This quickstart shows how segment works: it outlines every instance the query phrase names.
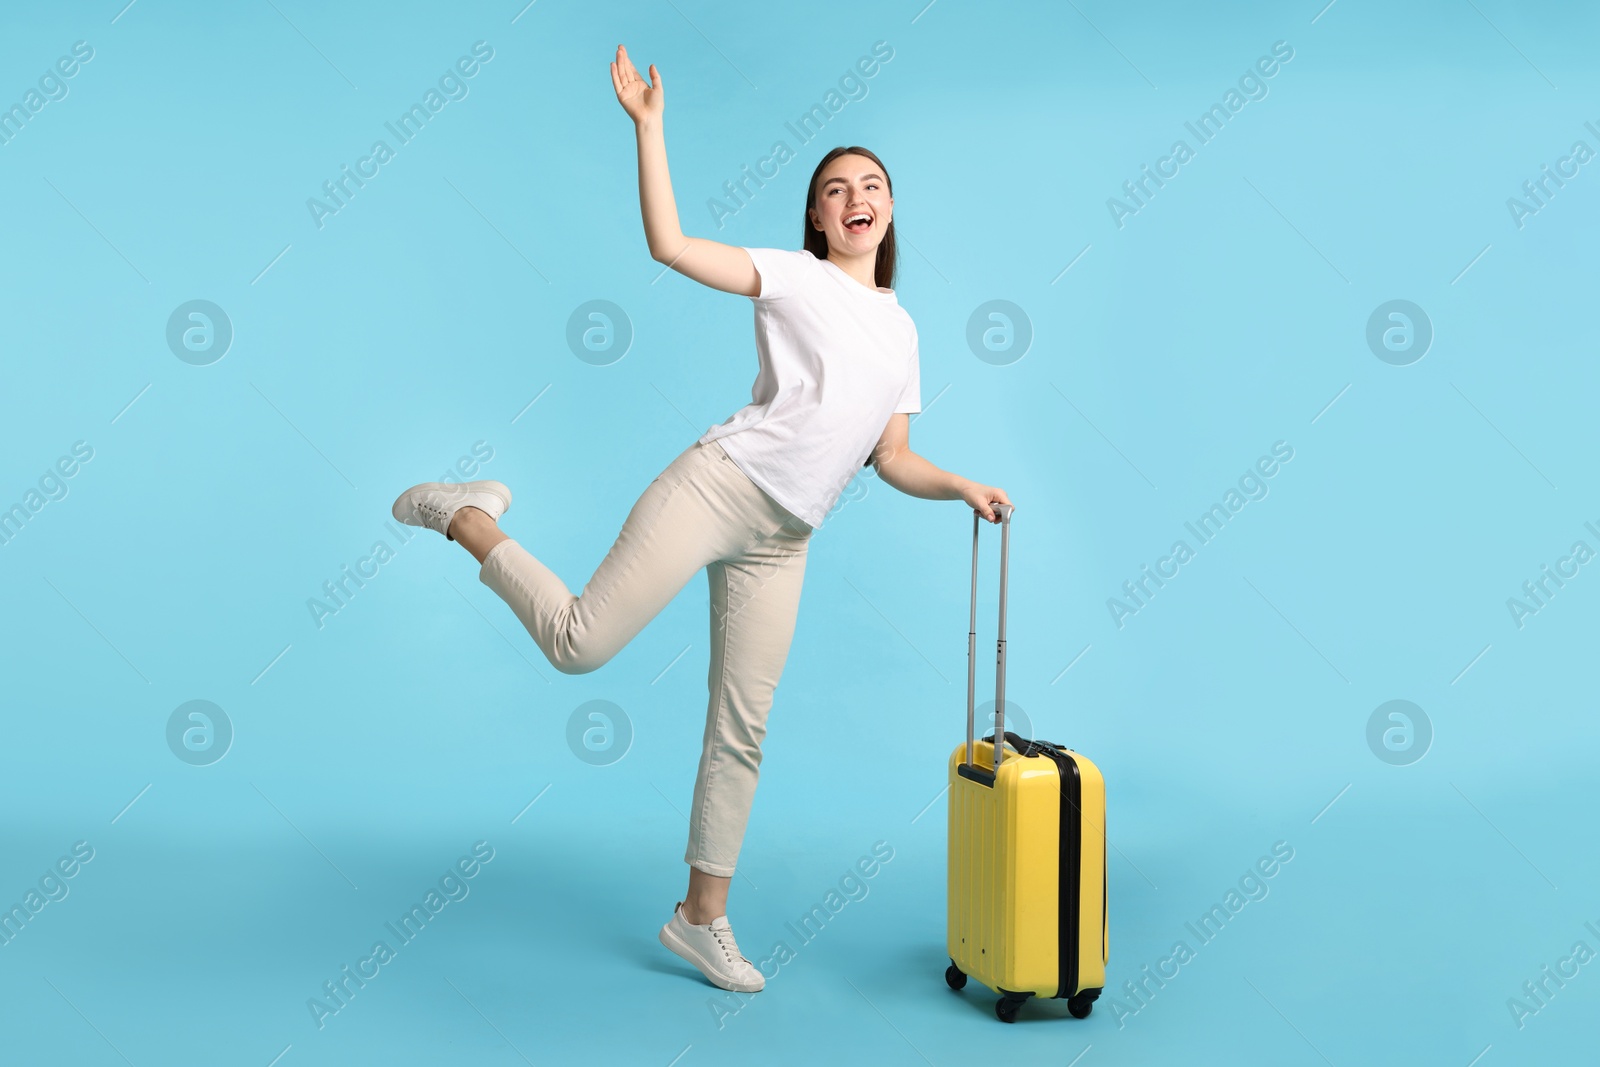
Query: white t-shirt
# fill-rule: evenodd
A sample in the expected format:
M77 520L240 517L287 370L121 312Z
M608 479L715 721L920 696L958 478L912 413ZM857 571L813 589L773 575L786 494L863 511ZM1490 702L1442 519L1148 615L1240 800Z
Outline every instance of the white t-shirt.
M700 437L701 442L717 441L749 479L785 508L816 529L848 483L867 462L892 413L921 411L917 329L891 289L865 287L838 266L807 251L748 247L747 252L761 278L761 291L753 300L759 368L750 403Z

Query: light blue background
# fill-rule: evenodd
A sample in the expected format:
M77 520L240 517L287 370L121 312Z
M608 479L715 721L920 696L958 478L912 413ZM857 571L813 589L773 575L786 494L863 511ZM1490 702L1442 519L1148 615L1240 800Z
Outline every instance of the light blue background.
M1046 4L583 4L211 5L113 1L4 15L0 102L17 100L78 39L95 55L0 153L6 224L0 506L10 507L80 439L95 455L0 553L6 692L0 763L0 904L17 900L79 839L96 855L0 954L8 1062L93 1064L596 1063L1044 1063L1499 1064L1556 1062L1592 1047L1600 981L1591 962L1519 1030L1506 1003L1600 924L1592 564L1519 629L1505 603L1600 521L1593 453L1596 163L1518 228L1505 202L1600 124L1592 10L1573 3ZM749 301L700 287L650 261L639 224L634 143L605 68L618 41L663 73L673 185L686 232L743 245L798 247L804 184L826 148L860 142L890 167L903 255L897 294L920 328L924 401L912 447L1014 499L1008 693L1043 736L1090 754L1109 780L1111 988L1087 1021L1037 1002L1006 1028L982 988L944 988L945 762L963 732L970 509L906 497L866 474L819 531L729 912L746 954L759 960L782 937L798 952L743 1010L717 1024L713 988L654 940L683 889L685 825L705 703L707 593L699 577L609 665L586 677L556 673L459 549L424 531L319 630L305 602L382 537L394 494L488 442L484 473L516 491L506 529L579 590L651 477L745 401L755 372ZM496 850L470 889L319 1031L308 1001L480 839ZM431 123L319 230L304 206L479 39L495 54ZM1278 440L1295 458L1122 629L1105 605ZM1294 58L1120 230L1105 205L1281 39ZM190 767L166 747L168 715L194 698L221 705L237 734L220 763ZM1424 359L1393 367L1366 347L1367 316L1391 298L1419 303L1436 331ZM165 345L167 317L194 298L225 308L237 334L220 362L192 367ZM595 298L623 306L636 334L625 359L594 367L566 347L567 317ZM620 762L589 766L564 741L571 710L597 698L624 708L635 738ZM1421 761L1393 767L1367 747L1367 717L1392 698L1423 707L1435 734ZM968 316L996 298L1023 307L1035 334L1026 356L997 367L966 346ZM1295 856L1209 946L1185 930L1280 840ZM784 129L881 39L895 54L809 145ZM785 930L881 840L894 857L809 945ZM781 138L799 155L720 231L705 203ZM1120 987L1182 938L1198 956L1138 1011ZM985 527L979 692L989 690L998 531Z

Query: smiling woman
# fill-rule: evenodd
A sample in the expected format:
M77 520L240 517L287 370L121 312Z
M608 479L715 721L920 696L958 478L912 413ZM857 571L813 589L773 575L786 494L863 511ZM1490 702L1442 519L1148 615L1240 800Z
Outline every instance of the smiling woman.
M665 87L654 65L646 83L620 45L609 70L619 103L635 124L641 217L651 257L690 279L752 301L759 368L748 404L706 431L644 489L605 558L579 594L497 526L513 499L507 485L486 479L446 488L423 482L402 493L391 509L400 522L431 528L462 544L480 564L480 580L504 600L551 663L565 674L589 673L608 663L704 569L710 600L708 700L684 858L690 868L688 889L658 939L721 989L748 993L763 989L765 976L739 949L726 913L727 894L752 809L768 717L793 639L810 539L846 485L869 460L884 480L912 497L963 501L984 519L999 521L994 504L1011 504L1004 490L946 472L909 450L907 417L922 408L916 327L895 294L894 203L888 169L875 154L860 146L836 147L820 160L807 188L802 249L732 246L683 234L670 182L662 123Z

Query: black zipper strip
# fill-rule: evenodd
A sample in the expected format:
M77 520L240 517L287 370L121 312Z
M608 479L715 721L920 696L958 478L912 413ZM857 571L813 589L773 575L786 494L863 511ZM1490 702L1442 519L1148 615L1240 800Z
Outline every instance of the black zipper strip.
M1061 985L1058 997L1069 997L1077 993L1082 846L1081 777L1076 762L1067 751L1056 749L1053 754L1060 772L1062 789L1061 824L1063 829L1060 855L1061 912L1059 923L1059 956L1061 964Z

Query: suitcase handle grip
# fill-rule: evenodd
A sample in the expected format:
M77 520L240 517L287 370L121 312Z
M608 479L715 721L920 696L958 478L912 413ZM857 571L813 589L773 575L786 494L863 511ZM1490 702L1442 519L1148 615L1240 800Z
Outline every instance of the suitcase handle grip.
M1004 756L1004 742L1006 735L1004 727L1005 635L1008 567L1009 529L1014 507L1005 503L995 503L990 506L1000 516L1001 538L998 634L997 638L994 755L993 773L997 773ZM967 723L967 765L975 769L974 756L977 593L978 587L979 530L982 520L980 511L974 507L971 594L968 652L969 665Z
M1006 730L1003 735L1005 744L1022 756L1032 756L1057 748L1051 742L1035 739L1027 739L1012 731ZM994 740L985 734L982 739L992 744ZM985 774L988 772L979 772Z

